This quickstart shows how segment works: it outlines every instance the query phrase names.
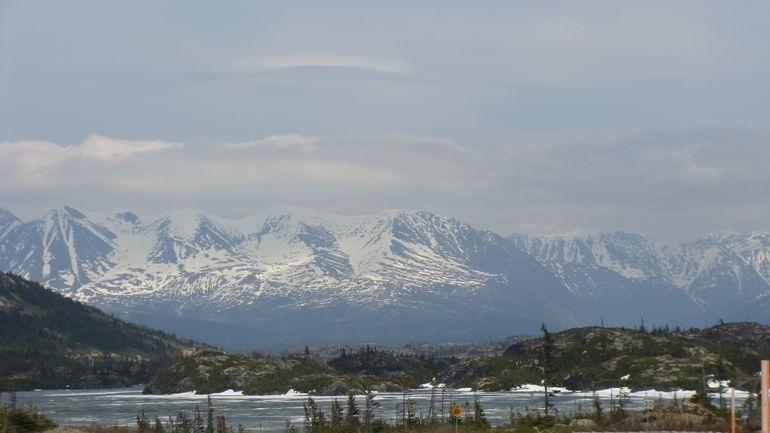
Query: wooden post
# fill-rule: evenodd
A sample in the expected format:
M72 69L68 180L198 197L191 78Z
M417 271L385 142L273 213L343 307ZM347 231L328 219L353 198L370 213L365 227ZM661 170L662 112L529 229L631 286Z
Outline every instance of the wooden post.
M762 397L759 399L762 403L762 433L770 433L770 402L767 395L770 390L770 361L762 361Z
M736 433L737 431L736 420L736 410L735 393L735 389L733 388L731 392L731 433Z

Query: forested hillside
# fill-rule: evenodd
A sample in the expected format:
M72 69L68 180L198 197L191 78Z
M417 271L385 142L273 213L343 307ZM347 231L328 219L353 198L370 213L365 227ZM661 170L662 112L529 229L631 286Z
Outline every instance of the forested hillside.
M742 389L753 388L760 359L770 358L770 327L753 323L728 323L705 329L636 329L591 327L577 328L517 342L495 355L463 357L442 357L420 354L403 354L396 350L382 350L367 346L355 351L342 350L338 356L325 362L311 352L280 357L260 355L232 355L211 350L188 352L169 367L160 370L146 388L145 392L158 393L193 391L215 392L229 389L240 390L247 394L266 393L283 393L290 390L322 394L364 390L389 391L416 387L427 382L444 383L449 386L491 391L506 390L525 384L540 384L546 371L548 385L586 391L616 386L638 389L679 389L699 390L709 378L730 381Z
M166 333L116 319L95 308L81 304L49 290L38 284L9 273L0 273L0 389L111 387L143 383L155 374L159 367L172 361L181 348L196 346L192 342L176 338Z

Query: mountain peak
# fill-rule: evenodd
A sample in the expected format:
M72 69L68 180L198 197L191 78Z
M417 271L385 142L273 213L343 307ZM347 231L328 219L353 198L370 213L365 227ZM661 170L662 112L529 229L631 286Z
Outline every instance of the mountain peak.
M0 238L1 238L14 227L21 224L21 220L15 215L9 211L8 211L0 207Z
M0 229L2 228L4 224L9 224L12 222L21 222L21 221L16 215L9 211L1 207L0 208Z
M7 215L16 218L16 217L13 213L2 207L0 207L0 215Z
M80 220L85 220L88 218L83 213L73 207L66 205L60 206L62 207L52 209L47 213L46 218L49 219L72 218Z

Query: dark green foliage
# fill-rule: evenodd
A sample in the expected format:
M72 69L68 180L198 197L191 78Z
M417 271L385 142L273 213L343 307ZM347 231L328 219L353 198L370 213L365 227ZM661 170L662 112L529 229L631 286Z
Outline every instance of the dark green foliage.
M355 401L355 397L353 393L349 392L347 397L345 419L344 421L346 426L352 428L358 426L359 422L359 410Z
M224 415L220 415L216 417L216 433L229 433L228 430L226 421L226 417Z
M201 408L196 404L193 417L193 433L204 433L204 421L200 409Z
M337 399L335 398L332 403L330 413L330 422L332 427L340 428L343 425L344 417L342 408Z
M550 378L549 384L584 390L617 386L624 375L630 377L621 384L633 388L673 388L700 389L703 374L719 374L726 379L743 380L751 377L756 370L759 360L770 357L770 327L753 323L729 323L702 330L692 329L684 331L655 328L648 332L618 328L589 327L572 329L550 335L553 345ZM522 383L539 383L543 369L536 368L542 363L544 338L519 342L510 347L504 357L493 357L476 362L464 372L469 379L493 376L493 388L502 389Z
M213 393L231 389L243 390L247 394L284 393L290 389L305 392L320 390L343 378L326 365L310 357L293 355L282 357L270 357L259 355L234 355L211 349L202 349L178 357L173 364L160 369L152 380L145 385L145 393L156 393L181 392L196 390L200 393Z
M151 378L159 367L173 360L175 352L181 348L194 346L191 342L180 340L162 332L118 320L96 309L71 300L13 274L0 273L0 389L13 389L126 386L145 382Z
M490 428L490 423L486 418L485 413L479 401L478 396L474 395L474 403L473 408L474 408L472 417L467 421L473 425L480 428Z
M585 390L622 386L638 389L699 389L704 375L711 374L741 384L752 378L760 359L770 358L770 327L751 323L730 323L703 330L681 330L653 327L647 332L627 329L594 327L578 328L556 333L544 332L544 337L515 342L503 355L465 358L438 358L400 354L368 347L356 352L347 350L327 363L306 355L272 356L258 355L233 355L211 349L188 351L171 365L161 369L146 386L146 392L165 393L190 391L217 392L233 388L248 394L284 393L290 389L309 393L345 395L350 390L361 394L365 390L392 391L415 387L422 383L433 382L482 390L506 390L525 383L544 383L551 391L554 386Z
M436 358L432 356L420 355L402 355L383 350L379 350L375 347L367 345L356 352L347 352L343 350L340 356L328 361L328 365L339 372L350 374L375 376L384 380L405 385L410 387L414 387L422 383L428 382L452 362L452 358Z
M363 417L364 430L368 433L370 430L372 423L374 419L374 411L380 404L374 400L375 394L370 390L365 391L365 404L364 408Z
M39 432L56 427L56 423L39 411L34 408L11 407L10 405L6 405L0 404L0 432L7 433L28 433Z
M207 433L214 433L214 410L210 396L207 396L206 424L204 432Z
M178 433L192 433L192 423L189 416L186 412L178 412L177 417L176 424Z
M539 362L543 373L542 383L544 387L544 412L546 416L548 416L549 410L552 405L549 400L549 393L548 388L550 385L552 376L555 372L554 359L555 344L551 335L544 323L541 325L542 337L540 358Z
M601 401L598 395L594 392L592 400L593 411L592 418L597 423L602 422L604 413Z
M147 433L151 431L150 423L143 409L142 409L136 418L136 422L137 428L138 433Z
M326 424L324 413L319 408L311 396L303 406L305 414L305 433L320 433Z
M478 398L474 398L472 405L465 401L465 417L450 417L445 420L414 414L395 417L396 421L391 423L372 415L376 404L373 393L367 393L362 425L355 426L342 418L340 404L334 401L332 411L328 416L310 396L304 404L305 414L304 433L455 433L455 421L459 433L487 432L550 433L566 433L590 431L725 431L729 429L729 414L720 411L716 408L705 409L699 406L690 404L681 405L676 400L669 405L656 405L651 409L636 411L626 411L621 403L612 407L608 414L604 415L600 405L595 405L593 414L579 412L568 415L557 414L546 416L540 412L514 413L512 409L509 422L503 426L491 427ZM166 425L150 429L151 433L191 433L195 431L194 423L186 412L180 412L175 419L170 418ZM239 425L236 430L229 426L225 415L217 415L215 433L245 433L245 429ZM283 433L297 433L298 429L287 419ZM94 431L90 433L129 433ZM144 414L140 413L136 419L144 419ZM750 431L744 423L742 431ZM393 418L391 411L385 418ZM160 424L156 417L156 426Z

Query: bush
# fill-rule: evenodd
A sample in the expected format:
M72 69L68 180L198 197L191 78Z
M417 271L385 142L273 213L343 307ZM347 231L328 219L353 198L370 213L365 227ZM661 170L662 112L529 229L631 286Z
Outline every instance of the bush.
M55 422L37 410L35 409L29 409L17 408L12 410L3 406L0 409L0 431L10 433L27 433L44 431L57 426Z

